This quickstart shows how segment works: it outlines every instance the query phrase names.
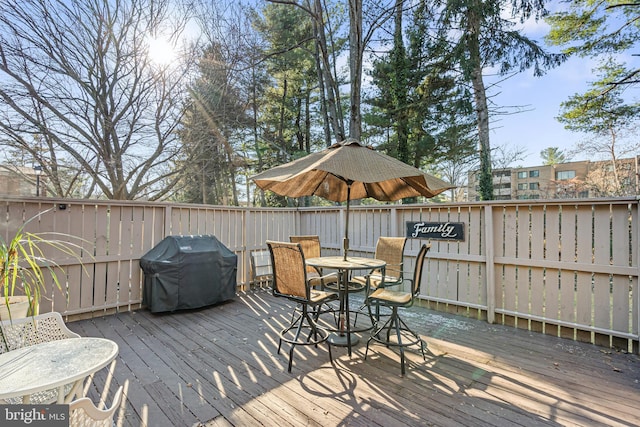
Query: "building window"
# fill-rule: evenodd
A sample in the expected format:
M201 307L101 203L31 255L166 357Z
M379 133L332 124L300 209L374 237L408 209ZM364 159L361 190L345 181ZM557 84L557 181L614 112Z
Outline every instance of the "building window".
M568 170L566 171L557 171L556 174L556 180L568 180L574 178L575 178L575 171L573 170Z
M527 176L528 176L526 171L519 171L518 174L518 178L521 179L527 178Z
M531 183L529 183L529 189L532 190L539 190L539 183L535 182Z
M539 170L533 170L529 171L529 176L530 178L539 177Z
M518 183L518 190L526 190L527 188L527 183Z

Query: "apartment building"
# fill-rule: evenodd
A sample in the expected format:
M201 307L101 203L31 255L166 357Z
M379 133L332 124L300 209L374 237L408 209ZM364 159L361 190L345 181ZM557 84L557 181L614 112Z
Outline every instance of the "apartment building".
M516 168L494 169L493 174L494 200L529 199L582 198L639 194L638 187L638 166L640 162L640 156L619 160L615 169L610 161L581 161L550 165ZM472 171L469 175L467 191L469 200L479 200L479 171Z
M0 195L19 196L46 196L45 177L41 175L41 170L37 168L8 166L4 165L0 165Z

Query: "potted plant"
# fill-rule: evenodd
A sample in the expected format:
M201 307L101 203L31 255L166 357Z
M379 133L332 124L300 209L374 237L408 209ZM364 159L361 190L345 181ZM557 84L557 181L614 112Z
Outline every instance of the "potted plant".
M45 256L43 250L45 246L58 250L69 256L79 259L78 250L79 246L73 243L55 238L58 233L49 233L52 238L48 238L43 234L25 231L25 226L30 222L50 209L27 220L17 231L8 242L0 235L0 275L1 285L0 320L6 320L38 314L38 306L46 287L46 278L45 273L61 292L62 287L58 277L61 269L58 264Z

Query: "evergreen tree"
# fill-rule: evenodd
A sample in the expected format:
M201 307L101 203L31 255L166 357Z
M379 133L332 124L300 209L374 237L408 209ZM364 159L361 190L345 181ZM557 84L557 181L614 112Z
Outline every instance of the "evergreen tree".
M414 166L423 168L443 163L462 161L475 151L475 142L471 137L473 133L471 117L473 111L469 92L462 86L457 84L455 77L434 55L440 45L434 44L433 34L429 33L430 18L426 13L426 3L422 2L412 9L408 26L403 24L399 11L407 12L402 2L396 2L395 34L392 49L375 61L371 73L375 93L367 99L372 108L365 118L370 130L381 141L379 145L388 154ZM458 168L447 168L447 176L460 180ZM399 28L406 28L405 34L400 34Z
M539 19L545 15L544 2L539 0L523 0L515 2L503 0L434 0L432 4L432 15L437 24L438 37L443 45L440 50L442 62L457 68L463 81L468 82L472 88L477 127L480 165L480 193L483 200L493 199L493 190L491 168L491 150L489 134L490 124L490 114L483 74L483 70L488 67L495 67L503 75L532 68L535 76L542 75L546 69L559 65L566 56L548 53L537 43L514 29L516 18L523 22L530 18ZM503 18L503 13L507 10L511 11L511 20Z
M220 45L212 45L205 53L199 63L200 76L190 90L190 102L183 121L183 127L180 132L181 140L186 149L187 157L181 161L185 170L182 180L182 186L178 199L186 202L225 205L239 205L236 190L236 180L237 168L241 166L233 142L233 135L240 130L249 127L249 120L245 110L245 102L241 99L233 78L233 73L226 62Z
M557 119L569 130L589 134L588 138L578 144L577 150L582 153L593 156L600 156L609 161L610 173L610 178L614 183L615 192L611 195L621 195L623 190L622 176L619 172L619 160L622 156L630 154L636 155L640 147L636 139L638 123L640 122L640 103L636 102L628 103L623 99L624 85L612 85L613 81L618 81L625 72L624 67L619 67L615 64L600 66L595 72L602 78L592 84L590 89L582 94L576 94L561 104L561 114Z
M540 155L543 161L543 165L554 165L564 163L566 162L566 157L564 153L557 147L548 147L541 151Z
M300 152L308 152L312 144L311 118L309 116L312 112L310 104L314 98L311 94L317 90L317 77L313 53L314 35L312 23L307 14L299 8L278 4L267 4L262 10L262 16L255 19L254 24L264 39L266 47L263 53L267 72L272 77L262 100L261 119L263 130L263 137L270 145L276 155L275 163L282 163L290 160Z
M569 55L575 55L594 58L601 57L608 58L612 55L625 53L630 49L636 49L640 36L640 26L638 22L640 9L638 2L621 2L614 0L593 1L589 0L571 0L569 4L568 10L559 11L545 18L552 28L545 39L546 43L563 47L563 52ZM617 85L637 85L640 81L638 77L640 68L634 67L620 69L624 72L616 72L616 78L609 78L610 85L602 89L605 91Z

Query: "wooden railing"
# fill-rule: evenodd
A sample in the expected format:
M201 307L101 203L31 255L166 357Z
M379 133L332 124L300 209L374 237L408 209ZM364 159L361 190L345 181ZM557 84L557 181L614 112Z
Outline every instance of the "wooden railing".
M404 236L406 221L460 222L465 224L465 239L460 242L433 240L422 282L422 302L430 307L533 330L638 352L640 294L638 290L638 256L640 233L637 198L523 201L505 201L484 203L352 206L349 237L351 254L372 256L378 236ZM28 218L43 213L26 227L35 232L53 231L82 238L81 264L71 259L56 259L68 277L64 293L51 288L40 310L56 310L68 316L84 317L140 308L142 300L142 273L139 267L139 258L166 236L213 234L238 256L238 284L242 290L249 282L249 252L264 247L265 240L287 240L290 234L319 234L325 255L341 254L346 210L342 207L290 208L242 208L183 204L74 200L1 198L7 216L0 224L0 234L6 239ZM405 269L411 271L422 239L408 239Z

